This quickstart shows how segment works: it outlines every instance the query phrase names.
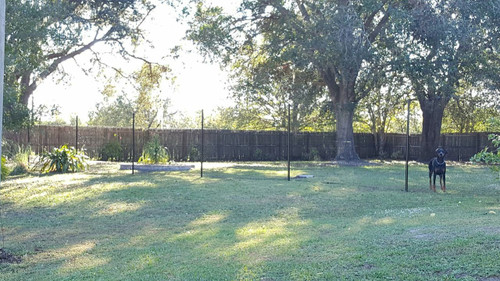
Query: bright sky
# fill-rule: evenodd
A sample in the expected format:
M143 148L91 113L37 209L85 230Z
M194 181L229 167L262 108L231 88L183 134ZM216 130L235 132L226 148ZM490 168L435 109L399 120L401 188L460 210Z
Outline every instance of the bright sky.
M174 87L164 82L161 90L162 94L171 99L173 111L180 111L192 117L198 111L202 109L208 112L219 106L226 106L232 104L227 89L227 74L220 70L219 66L203 63L203 57L197 53L190 42L182 41L183 48L192 52L183 52L177 61L170 60L166 61L177 78ZM97 103L102 100L101 90L104 86L104 80L85 75L75 61L68 61L63 64L64 71L69 75L62 82L49 78L39 85L34 95L35 106L42 104L49 106L56 104L60 105L63 119L69 121L71 115L78 115L83 122L88 121L88 112L92 111ZM147 38L153 42L154 49L144 46L140 52L144 53L151 61L158 61L174 46L180 44L185 33L185 27L176 21L172 9L164 5L159 5L144 26L147 32ZM122 62L117 65L127 71L138 70L142 62L136 61ZM76 61L83 66L91 59L90 54L81 54ZM238 0L215 1L224 6L234 8ZM107 61L121 61L119 54L109 56Z

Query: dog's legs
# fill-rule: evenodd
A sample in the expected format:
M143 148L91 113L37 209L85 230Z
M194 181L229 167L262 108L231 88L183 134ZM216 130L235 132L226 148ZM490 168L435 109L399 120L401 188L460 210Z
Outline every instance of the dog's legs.
M436 176L437 176L435 172L433 175L433 180L432 189L435 193L436 191Z
M446 192L446 186L445 179L445 175L443 172L442 177L442 183L441 188L443 192Z
M431 191L432 189L432 172L429 172L429 185Z

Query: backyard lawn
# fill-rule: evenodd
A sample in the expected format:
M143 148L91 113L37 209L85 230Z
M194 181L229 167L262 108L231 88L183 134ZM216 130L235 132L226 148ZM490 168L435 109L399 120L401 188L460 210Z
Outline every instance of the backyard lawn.
M340 167L316 163L295 163L292 175L311 174L315 178L286 180L286 165L277 163L207 165L204 178L200 178L199 171L140 173L131 176L129 171L118 171L118 165L109 163L94 163L89 172L13 178L2 181L0 190L2 238L0 248L22 259L19 263L0 263L0 280L372 280L381 279L404 280L500 280L500 182L487 168L452 164L447 171L447 193L429 191L427 166L414 164L410 168L409 193L404 192L404 166L400 164L381 164L362 167Z

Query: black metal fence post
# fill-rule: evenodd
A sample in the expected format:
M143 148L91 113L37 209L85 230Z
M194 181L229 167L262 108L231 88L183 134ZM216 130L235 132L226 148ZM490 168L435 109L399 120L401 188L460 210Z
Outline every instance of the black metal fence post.
M407 103L408 108L407 109L407 121L406 140L406 156L405 175L405 191L408 192L408 178L409 162L409 158L410 142L409 138L410 120L410 108L411 100L409 99Z
M291 165L291 140L290 142L291 134L291 116L290 118L291 112L290 105L288 105L288 128L287 147L287 153L288 163L287 167L288 171L288 181L290 181Z
M78 116L76 116L76 131L75 148L78 153L78 129L79 129L78 127L79 123Z
M203 179L203 171L204 153L204 112L202 109L201 114L201 158L200 175Z
M135 112L133 112L132 127L132 174L134 174L135 170L134 164L135 162Z

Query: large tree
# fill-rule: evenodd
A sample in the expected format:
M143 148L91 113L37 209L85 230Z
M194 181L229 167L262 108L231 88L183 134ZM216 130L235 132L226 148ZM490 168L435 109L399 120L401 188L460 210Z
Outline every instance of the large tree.
M498 51L500 7L500 1L496 0L473 1L469 0L451 0L431 1L411 0L406 3L407 13L401 18L405 24L395 26L394 33L405 34L400 37L399 47L395 52L395 57L401 59L403 71L410 81L415 95L419 102L423 115L420 161L428 161L434 154L435 149L440 145L440 136L443 116L445 108L453 97L458 97L457 93L464 84L476 86L498 80Z
M301 69L313 67L326 86L330 96L336 118L337 149L336 160L359 160L354 144L353 125L354 110L364 94L356 91L357 76L367 64L377 47L376 41L390 19L391 12L398 1L380 0L349 1L345 0L334 1L290 0L243 0L237 15L226 15L220 7L207 7L200 0L188 34L191 39L198 43L201 51L218 58L224 63L229 64L236 59L244 58L255 52L262 52L275 61L289 62L293 67Z
M257 122L252 123L268 125L262 129L286 129L288 125L288 105L291 110L291 131L311 130L321 123L317 119L323 117L327 119L332 116L320 111L327 107L328 101L324 85L313 67L299 69L294 67L290 62L284 62L269 57L264 54L258 54L257 56L238 60L233 66L232 77L234 82L231 91L238 107L244 109L239 111L243 113L253 112L257 113L252 119Z
M154 7L148 0L77 0L71 1L7 0L6 39L6 92L5 99L7 104L4 123L10 126L21 126L23 120L27 119L27 105L30 97L41 82L59 69L62 63L75 58L87 51L93 51L98 54L93 48L98 44L105 43L112 47L119 53L133 56L125 46L137 43L142 35L140 27L144 20ZM99 61L100 57L96 55L94 62Z
M96 104L96 109L89 113L89 125L96 126L130 127L132 124L132 115L135 111L135 127L146 129L155 129L166 123L170 119L172 114L169 110L171 100L163 96L160 87L163 82L168 79L168 73L171 71L166 67L144 63L140 69L132 74L132 79L129 81L123 77L117 76L117 80L107 85L103 92L104 102ZM117 84L126 85L126 89L121 89L124 93L117 95L116 93L120 88ZM128 95L131 88L135 89L137 95L133 96Z

